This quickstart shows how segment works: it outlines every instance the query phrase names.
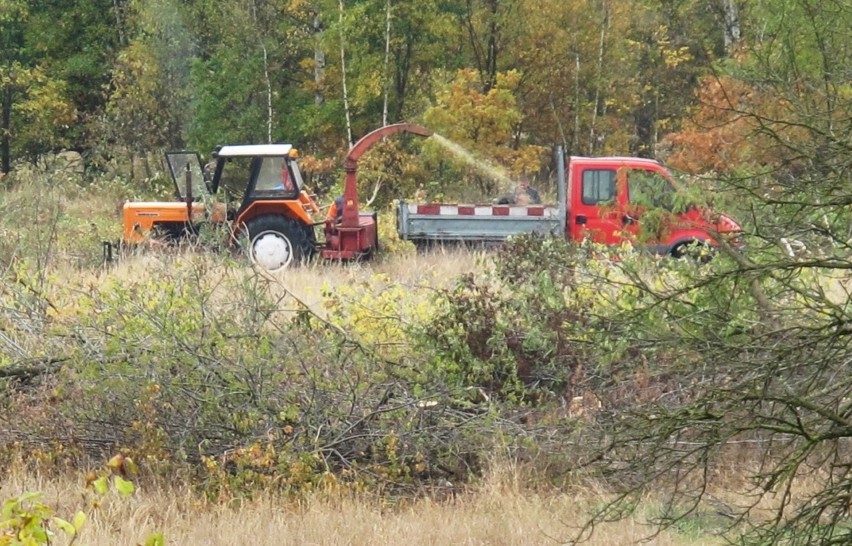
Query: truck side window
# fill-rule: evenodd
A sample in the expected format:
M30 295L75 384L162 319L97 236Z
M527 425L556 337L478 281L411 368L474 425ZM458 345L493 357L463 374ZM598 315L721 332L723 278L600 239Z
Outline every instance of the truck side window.
M587 169L583 171L582 180L582 201L584 205L593 205L611 200L615 197L616 179L616 171L607 169Z
M674 201L675 189L669 181L658 173L644 170L629 170L628 175L628 198L630 202L649 208L656 208L670 211L674 210Z

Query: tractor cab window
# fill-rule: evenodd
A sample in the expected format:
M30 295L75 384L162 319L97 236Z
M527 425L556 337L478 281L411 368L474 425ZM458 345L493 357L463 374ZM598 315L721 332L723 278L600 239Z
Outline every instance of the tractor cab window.
M290 166L290 161L285 157L261 157L260 164L254 189L257 196L267 197L292 196L298 193L300 186L301 178L296 176Z
M218 181L218 189L225 195L225 199L229 202L242 200L246 191L247 180L251 171L251 159L245 157L221 158L222 165L220 177Z
M201 198L208 194L208 189L204 177L200 156L197 152L166 152L166 158L171 176L175 185L177 195L183 200L191 193L192 198L196 200Z
M675 189L669 181L657 172L636 169L628 171L628 184L629 202L650 209L660 209L672 211L674 207Z

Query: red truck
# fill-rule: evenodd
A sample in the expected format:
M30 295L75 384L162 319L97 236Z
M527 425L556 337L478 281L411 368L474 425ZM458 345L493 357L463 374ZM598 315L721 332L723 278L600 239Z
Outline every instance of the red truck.
M625 241L634 242L657 254L670 254L678 258L692 245L705 243L716 246L719 236L740 232L740 226L730 217L693 206L676 213L676 186L669 171L655 160L626 157L571 157L566 168L561 149L557 149L557 205L474 205L433 203L421 204L401 202L397 212L397 227L400 238L417 243L456 242L489 242L504 241L510 235L529 232L560 233L573 240L589 239L608 245L618 245ZM654 219L651 227L652 208Z

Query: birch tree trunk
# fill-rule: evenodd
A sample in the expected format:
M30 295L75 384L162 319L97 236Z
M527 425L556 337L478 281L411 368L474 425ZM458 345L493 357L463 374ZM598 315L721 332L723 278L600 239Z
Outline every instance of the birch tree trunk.
M389 91L389 68L390 50L391 28L391 0L386 0L386 18L385 41L385 52L383 76L383 85L384 89L382 123L383 126L388 125L388 113Z
M124 37L123 27L123 23L121 15L121 8L118 0L113 0L113 8L115 17L116 25L116 30L118 39L118 43L122 45L126 45Z
M272 144L273 113L271 80L269 75L268 54L267 48L261 39L261 46L263 54L264 82L265 81L267 96L267 142Z
M251 12L258 35L258 39L263 59L263 72L264 84L266 88L267 116L266 124L267 128L267 142L271 144L272 140L273 117L274 115L272 101L273 95L269 70L268 50L264 42L265 29L261 25L261 18L258 14L258 7L256 3L251 4Z
M324 76L325 58L325 54L322 48L320 37L323 31L323 27L318 13L314 15L312 25L315 39L314 54L314 81L315 85L314 100L315 105L320 105L324 103L324 96L321 90L322 88L321 84Z
M589 151L590 155L594 154L597 142L596 125L597 117L600 101L603 66L605 49L606 33L609 22L609 13L608 4L603 4L603 16L599 41L597 73L596 78L592 117L590 129L590 134Z
M741 33L737 0L724 0L723 8L724 10L724 40L726 51L730 53L735 43L739 41Z
M344 12L344 4L343 0L339 0L340 45L341 75L344 106L348 144L350 150L353 145L352 131L351 126L351 119L348 94L346 73L345 54Z
M2 89L2 103L0 106L0 173L9 174L11 167L11 114L13 94L11 86Z
M575 74L574 83L575 87L574 110L574 127L571 145L571 152L574 153L578 152L580 133L580 107L581 103L580 98L580 56L579 51L575 51Z

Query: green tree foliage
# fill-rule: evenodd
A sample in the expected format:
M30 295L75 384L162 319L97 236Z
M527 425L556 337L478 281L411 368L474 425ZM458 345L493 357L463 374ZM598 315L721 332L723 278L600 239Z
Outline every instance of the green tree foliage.
M449 139L454 145L447 146L444 140L431 140L426 147L434 171L438 173L430 192L440 194L455 188L477 188L480 194L464 197L481 199L511 185L512 176L525 171L538 172L542 156L543 148L531 145L516 146L512 130L521 118L513 91L518 85L519 73L498 74L495 84L487 91L483 90L478 74L472 70L461 70L438 94L435 105L424 114L425 123L444 139Z
M191 80L193 102L188 137L190 142L207 152L215 145L230 142L262 143L267 141L267 91L264 74L264 46L271 41L265 19L266 12L258 12L256 3L231 2L207 13L205 18L206 32L215 37L212 44L192 63Z
M125 2L108 0L88 0L76 3L70 8L66 2L52 0L32 4L25 31L27 52L34 63L42 67L47 78L60 81L78 119L77 123L57 124L54 129L58 136L66 138L73 147L87 146L92 135L87 134L88 125L102 109L106 98L105 88L109 81L110 70L119 46ZM44 146L39 152L44 152L48 146Z
M25 3L7 1L0 5L0 32L3 47L0 56L0 172L6 173L10 171L12 158L24 155L34 160L39 154L59 146L67 145L68 141L63 136L76 119L76 114L67 98L66 83L62 80L51 77L47 66L27 44L28 32L34 16Z
M111 92L106 107L106 121L103 125L101 137L125 147L135 155L168 147L176 149L184 145L184 128L188 124L189 70L194 54L194 46L180 13L171 2L147 2L135 4L135 12L127 16L134 24L135 33L127 38L128 42L116 59L111 75Z

